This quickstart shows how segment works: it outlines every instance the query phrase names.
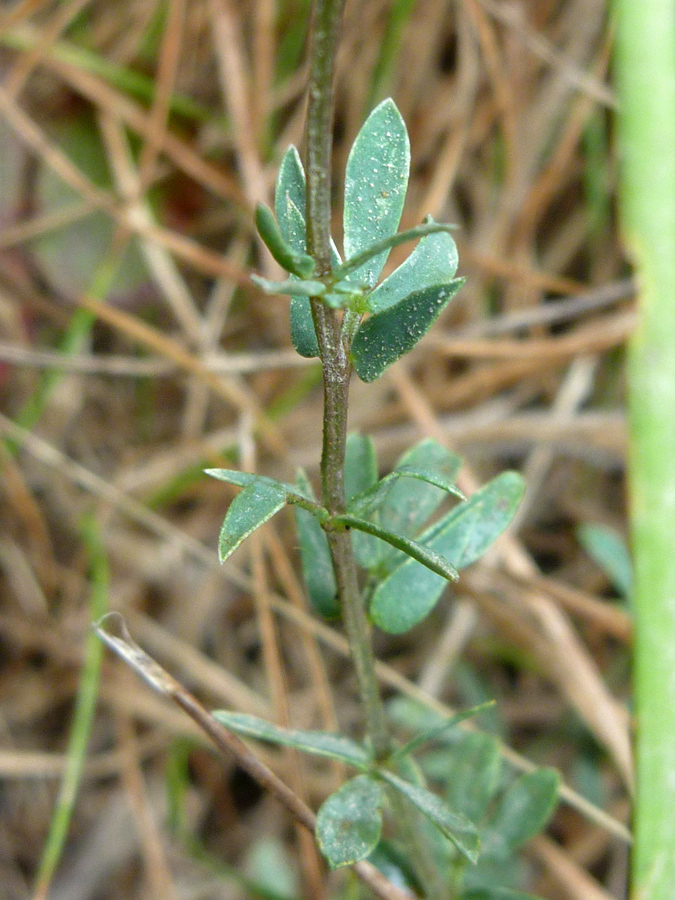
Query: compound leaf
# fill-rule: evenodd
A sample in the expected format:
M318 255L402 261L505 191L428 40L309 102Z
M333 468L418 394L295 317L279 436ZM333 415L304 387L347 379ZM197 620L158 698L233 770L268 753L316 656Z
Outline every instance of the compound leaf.
M344 230L344 245L346 260L354 256L379 240L395 234L399 224L406 194L410 164L410 147L406 126L393 100L387 98L373 110L359 132L350 151L345 175ZM388 256L387 250L350 274L350 280L374 286Z
M319 846L331 869L353 864L369 856L378 844L382 829L382 787L376 780L366 775L361 775L349 781L323 803L317 815L316 826L316 835Z
M505 472L498 476L460 505L453 509L416 540L442 556L457 569L466 567L482 555L505 529L515 514L524 490L523 479L516 472ZM379 583L373 594L370 607L370 617L380 628L391 633L403 633L421 621L433 609L447 583L439 576L410 559L404 561Z
M351 347L351 358L356 371L363 382L371 382L381 376L387 367L409 352L427 332L441 312L463 285L464 279L460 278L443 285L438 285L415 292L397 304L365 320L357 332Z
M228 729L240 735L279 745L289 746L310 754L326 757L342 761L359 769L363 769L370 764L371 758L365 747L350 738L335 733L287 729L251 715L221 710L213 711L213 717Z

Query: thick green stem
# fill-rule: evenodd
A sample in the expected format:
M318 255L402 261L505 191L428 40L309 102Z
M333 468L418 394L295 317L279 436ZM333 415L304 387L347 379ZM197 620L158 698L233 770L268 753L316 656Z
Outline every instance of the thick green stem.
M616 0L617 37L616 60L620 105L619 128L622 168L622 214L624 230L639 278L640 320L631 341L629 359L630 471L632 538L635 561L634 605L636 618L634 683L637 724L637 792L634 816L633 900L665 900L672 897L675 880L675 846L672 823L675 804L675 705L672 698L675 681L675 567L672 550L675 531L675 473L672 450L675 443L675 246L675 0L649 0L638 5L630 0Z
M306 205L307 251L316 261L318 275L329 274L331 267L330 234L331 209L330 203L334 68L344 0L316 0L312 36L307 133L307 200ZM336 312L317 300L312 300L312 311L323 368L324 400L323 440L321 465L323 503L333 515L345 512L344 467L347 427L348 392L351 369L342 334L342 324ZM368 736L378 757L386 757L391 745L375 671L375 661L371 645L370 630L361 599L350 535L344 532L327 534L336 576L337 590L365 717Z

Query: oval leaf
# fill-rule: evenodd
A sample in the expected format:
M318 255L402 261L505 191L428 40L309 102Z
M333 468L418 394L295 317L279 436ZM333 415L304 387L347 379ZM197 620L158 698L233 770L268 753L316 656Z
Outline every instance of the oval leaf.
M286 504L286 492L281 485L260 479L246 486L230 504L222 526L219 538L219 558L221 563L226 560L245 538L267 521Z
M377 845L380 839L382 827L382 788L372 777L361 775L349 781L325 801L317 814L316 827L316 835L319 846L331 869L353 864L369 856Z
M371 488L377 481L377 458L374 443L369 436L353 432L347 435L344 470L345 494L347 501Z
M443 835L450 840L465 857L474 864L477 862L480 848L480 836L476 826L462 815L454 812L436 795L424 788L413 784L399 777L390 771L382 769L377 771L381 778L402 794L440 830Z
M365 768L370 764L371 758L366 748L350 738L333 733L290 729L283 728L267 721L251 715L221 710L213 711L213 717L228 729L240 735L275 744L293 747L304 752L343 761L359 769Z
M344 247L347 260L375 242L395 234L399 224L407 188L410 164L410 146L405 124L394 102L388 98L374 109L359 132L349 154L345 177L344 226ZM388 256L386 251L367 262L349 276L350 280L374 286Z
M504 472L478 491L465 503L457 506L419 537L418 541L442 556L457 569L465 567L481 556L505 529L515 514L523 494L524 486L522 478L515 472ZM392 633L403 633L421 621L433 609L445 587L446 583L442 578L412 560L406 560L381 581L373 593L370 609L370 618L383 630Z
M372 313L381 312L397 304L410 294L425 288L447 283L454 277L458 263L457 247L451 235L445 231L422 239L407 259L372 292L368 299L368 308Z
M417 291L396 305L380 313L374 314L361 325L352 343L351 356L354 367L362 381L371 382L381 376L388 366L395 362L412 349L427 332L445 307L465 282L462 277L441 286L436 286Z
M544 768L521 776L514 781L502 796L488 827L485 831L485 852L487 856L503 859L515 851L544 829L556 806L560 781L559 773L552 768Z
M334 571L328 543L325 533L315 516L296 505L294 510L298 535L303 575L310 603L313 609L324 617L333 619L339 617L340 613ZM297 479L301 492L311 494L311 486L304 472L299 472Z
M297 252L305 252L305 224L304 215L306 187L304 169L298 152L295 146L290 145L282 159L278 172L275 191L275 214L282 236L292 247ZM290 221L289 216L291 207L289 203L301 212L302 229L298 228L299 223L297 219Z

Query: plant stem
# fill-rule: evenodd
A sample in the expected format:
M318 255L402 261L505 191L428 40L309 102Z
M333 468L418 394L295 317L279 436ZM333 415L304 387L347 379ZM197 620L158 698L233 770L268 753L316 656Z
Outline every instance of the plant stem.
M307 198L306 202L307 252L315 259L318 276L328 274L331 269L330 232L331 210L330 205L332 134L335 60L344 4L344 0L316 0L312 35L307 134ZM317 300L311 300L312 312L322 361L324 392L323 440L321 466L323 504L333 515L345 512L344 469L347 427L348 392L351 369L342 334L342 324L336 312ZM349 532L327 532L335 572L337 590L365 717L367 734L377 758L384 758L390 750L391 744L375 671L375 662L370 639L370 630L359 589L356 566Z
M639 279L640 320L631 341L629 357L630 464L631 524L635 566L634 604L636 617L634 683L637 723L637 791L634 817L633 894L634 900L665 900L672 897L675 880L675 847L672 834L672 817L675 804L675 708L671 691L675 680L675 570L672 551L675 528L675 472L671 453L675 440L675 305L672 298L675 275L675 0L635 4L627 0L616 0L617 24L616 67L620 101L619 131L622 164L622 220Z

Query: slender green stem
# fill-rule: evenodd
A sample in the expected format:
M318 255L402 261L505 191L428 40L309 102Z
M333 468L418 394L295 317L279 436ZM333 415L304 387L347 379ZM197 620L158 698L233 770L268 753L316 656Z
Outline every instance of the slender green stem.
M307 252L316 260L317 276L328 274L331 269L330 246L330 185L335 57L345 0L316 0L312 35L307 134ZM311 306L323 366L324 408L322 456L321 462L323 503L332 515L345 512L344 467L347 427L348 393L351 369L338 315L319 300L311 300ZM368 624L359 589L356 566L349 533L329 533L328 538L335 571L337 590L365 717L368 736L378 757L386 757L391 745L377 680Z

